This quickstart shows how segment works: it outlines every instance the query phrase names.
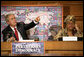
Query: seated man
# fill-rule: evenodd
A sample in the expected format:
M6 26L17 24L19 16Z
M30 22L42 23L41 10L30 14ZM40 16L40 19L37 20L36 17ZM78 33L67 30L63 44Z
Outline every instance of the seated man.
M80 31L75 22L76 22L75 19L76 18L72 15L68 15L65 19L64 22L65 26L66 27L59 31L59 33L54 37L54 41L55 40L61 37L66 36L70 36L83 37L83 33Z
M6 23L9 25L2 31L3 35L3 41L10 41L8 42L15 41L19 41L25 39L29 39L27 37L26 30L27 30L33 27L37 24L38 24L38 23L40 19L38 16L35 20L36 21L33 21L29 24L24 24L24 22L17 22L14 14L10 14L6 15L6 19L5 17Z

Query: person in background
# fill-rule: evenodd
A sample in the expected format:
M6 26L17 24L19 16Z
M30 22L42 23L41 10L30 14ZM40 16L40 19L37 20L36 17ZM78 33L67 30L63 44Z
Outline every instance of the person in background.
M61 28L62 30L62 27L57 25L52 25L49 30L51 34L48 38L48 41L54 41L54 36L58 34L56 33L58 33Z
M55 40L61 37L66 36L70 36L83 37L83 34L78 27L76 23L76 21L75 16L71 15L68 15L65 19L64 21L65 27L59 31L59 33L54 37L54 41Z
M50 29L51 34L48 38L48 41L53 41L55 39L53 39L56 34L56 31L54 29Z
M7 14L5 17L6 23L9 25L2 31L3 37L3 41L11 42L25 40L23 39L27 40L26 39L28 40L26 32L26 30L30 30L28 29L32 28L38 24L40 20L40 18L38 17L33 21L29 24L25 24L24 22L17 22L14 14Z

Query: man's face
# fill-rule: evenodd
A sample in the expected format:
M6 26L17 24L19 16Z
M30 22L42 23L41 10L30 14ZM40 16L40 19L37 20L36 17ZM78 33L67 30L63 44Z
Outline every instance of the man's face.
M68 21L67 24L67 29L72 30L75 26L75 25L72 21Z
M17 22L15 16L13 15L9 15L9 21L8 19L7 24L9 24L11 26L16 26Z

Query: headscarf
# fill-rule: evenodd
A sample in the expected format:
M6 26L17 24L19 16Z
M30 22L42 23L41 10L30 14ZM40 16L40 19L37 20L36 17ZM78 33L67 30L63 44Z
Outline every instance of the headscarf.
M68 21L73 21L71 22L75 23L75 16L71 15L69 15L65 18L64 22L66 25Z

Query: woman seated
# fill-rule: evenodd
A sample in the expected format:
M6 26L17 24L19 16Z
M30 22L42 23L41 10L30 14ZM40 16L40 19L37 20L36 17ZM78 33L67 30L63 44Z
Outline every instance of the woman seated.
M58 32L58 33L54 38L54 40L58 40L57 39L62 37L65 36L70 36L83 37L83 33L81 32L77 26L75 19L76 18L72 15L68 15L65 19L64 21L65 27Z

